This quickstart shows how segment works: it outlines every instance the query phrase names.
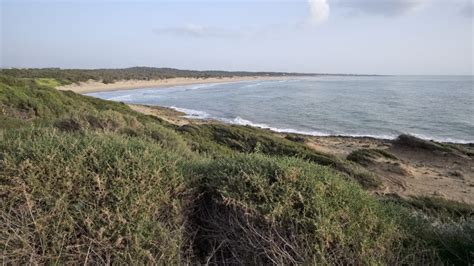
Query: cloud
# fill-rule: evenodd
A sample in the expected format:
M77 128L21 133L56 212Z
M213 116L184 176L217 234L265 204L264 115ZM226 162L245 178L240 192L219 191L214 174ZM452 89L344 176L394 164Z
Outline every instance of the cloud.
M308 0L310 11L310 20L313 25L317 25L323 22L328 18L330 11L330 7L328 3L328 0Z
M225 39L230 40L239 39L243 40L248 39L252 40L257 39L277 38L284 32L294 31L295 29L299 28L300 24L272 24L264 26L242 26L238 28L232 28L216 27L193 24L187 24L182 26L178 26L160 27L152 29L153 33L159 36L169 36L181 38L204 39L212 38L217 39Z
M361 13L371 15L394 16L402 15L421 8L431 0L308 0L309 6L311 24L318 25L328 19L331 9L330 5L336 9L344 9L349 10L354 13ZM470 5L470 10L466 7L466 13L472 13L472 5Z
M355 12L373 15L392 16L398 16L414 11L423 7L429 0L335 0L334 4L341 8L345 8L350 9Z
M469 18L473 18L474 16L474 0L467 0L465 4L461 7L461 14L466 17Z
M239 33L237 33L230 30L216 27L212 27L193 24L188 24L183 26L169 27L162 27L153 29L153 32L158 35L168 35L181 37L202 38L222 38L231 37Z

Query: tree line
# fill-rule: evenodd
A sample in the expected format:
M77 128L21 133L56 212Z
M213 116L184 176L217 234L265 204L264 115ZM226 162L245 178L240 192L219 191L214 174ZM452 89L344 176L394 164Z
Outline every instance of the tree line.
M258 72L236 71L206 71L184 70L169 68L139 67L133 67L121 69L72 69L50 68L27 68L21 69L15 68L5 69L1 69L0 73L9 76L17 78L53 78L65 83L73 83L84 82L90 80L101 81L104 83L112 83L119 80L150 80L174 78L215 78L255 76L312 76L318 74L298 73L276 72Z

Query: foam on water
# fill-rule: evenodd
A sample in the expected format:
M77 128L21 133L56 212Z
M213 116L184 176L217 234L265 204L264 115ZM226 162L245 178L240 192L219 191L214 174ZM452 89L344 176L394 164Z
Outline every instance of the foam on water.
M184 113L186 114L182 117L193 119L207 119L212 118L211 115L203 111L196 110L184 108L177 107L173 106L169 106L169 108L173 109L180 112Z
M328 136L329 134L324 133L316 131L303 131L290 128L279 128L270 126L266 124L260 123L255 123L237 116L238 117L236 117L232 119L220 118L216 118L214 119L219 120L227 123L241 125L251 126L264 129L268 129L276 132L285 133L291 133L307 135L320 136Z
M174 109L185 113L187 118L206 119L215 119L223 122L269 129L274 131L319 136L326 136L330 135L392 139L401 134L410 134L421 138L445 142L474 143L474 94L472 77L459 77L441 76L433 77L397 76L375 77L335 77L317 77L285 78L281 80L258 80L234 82L187 85L157 89L151 88L123 91L92 93L88 95L100 98L131 103L164 106L170 106Z

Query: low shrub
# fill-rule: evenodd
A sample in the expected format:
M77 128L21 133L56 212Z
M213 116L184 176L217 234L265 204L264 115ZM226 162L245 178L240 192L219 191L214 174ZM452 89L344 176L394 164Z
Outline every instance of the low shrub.
M365 169L353 163L331 155L320 153L307 147L301 143L296 143L283 138L276 137L265 130L243 126L225 125L189 125L178 128L191 142L195 150L213 155L230 154L234 151L249 153L257 151L264 154L276 156L293 156L335 169L350 178L356 180L363 186L367 188L374 188L379 186L381 182L377 177Z
M283 157L278 158L257 154L243 154L229 158L222 158L195 165L190 175L195 178L193 187L197 187L197 196L189 220L194 222L196 238L194 245L195 254L199 254L204 262L237 264L245 262L256 264L311 264L315 263L332 264L378 264L397 260L398 243L404 237L395 220L386 213L384 207L372 198L354 182L349 182L329 168L317 165L294 158Z
M450 152L453 150L449 147L433 141L425 140L420 139L410 135L401 134L396 140L395 138L394 142L393 142L395 146L410 148L418 149L422 149L427 151L436 152Z
M159 145L135 138L89 133L81 134L60 132L55 129L27 129L6 132L0 144L1 156L0 178L2 187L1 222L3 262L16 264L31 263L147 263L179 263L180 259L183 239L180 196L183 192L183 180L177 168L181 158L162 149Z
M137 113L125 105L52 89L50 80L21 79L0 75L0 238L3 263L10 264L188 264L195 262L206 264L422 264L473 264L473 227L471 206L431 199L393 200L376 198L362 189L377 186L380 182L364 168L352 162L311 150L302 143L275 136L265 130L248 127L224 125L195 125L179 127L166 123L158 118ZM393 159L390 154L377 150L359 152L363 157L382 156Z
M375 160L379 158L383 158L397 161L399 160L396 156L392 154L387 151L379 149L360 149L352 152L347 156L347 160L349 160L357 163L361 165L366 166L370 165Z

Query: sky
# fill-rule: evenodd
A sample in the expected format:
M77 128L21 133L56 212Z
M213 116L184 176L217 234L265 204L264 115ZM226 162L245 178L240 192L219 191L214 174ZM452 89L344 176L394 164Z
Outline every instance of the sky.
M118 68L135 66L168 67L184 69L211 70L282 71L289 72L422 75L473 75L474 53L473 8L474 0L248 0L137 0L0 0L1 16L0 67Z

